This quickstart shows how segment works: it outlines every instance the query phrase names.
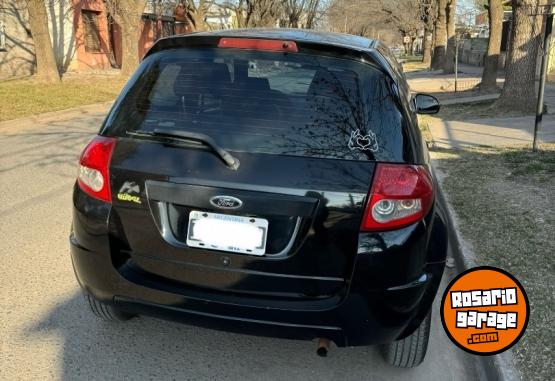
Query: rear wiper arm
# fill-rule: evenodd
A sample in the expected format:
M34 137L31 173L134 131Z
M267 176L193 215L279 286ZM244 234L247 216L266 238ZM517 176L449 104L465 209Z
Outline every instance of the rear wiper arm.
M193 141L198 142L211 148L213 152L217 154L228 167L234 170L238 169L240 164L239 160L217 144L210 136L204 134L178 130L164 129L155 129L152 131L140 131L134 132L130 131L126 132L130 135L147 136L155 136L166 137L181 140Z

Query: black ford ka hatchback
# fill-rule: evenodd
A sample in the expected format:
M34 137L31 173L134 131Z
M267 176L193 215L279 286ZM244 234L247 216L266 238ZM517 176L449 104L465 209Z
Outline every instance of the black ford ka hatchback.
M73 267L88 304L97 317L122 321L136 314L147 314L223 330L301 339L319 339L321 355L331 340L339 347L382 344L386 359L395 366L415 367L424 360L430 329L431 306L441 279L447 251L447 217L417 124L416 113L437 113L438 101L427 95L411 96L400 66L381 43L356 36L283 29L258 29L200 33L160 39L150 50L112 107L98 134L83 151L73 197L73 223L70 238Z

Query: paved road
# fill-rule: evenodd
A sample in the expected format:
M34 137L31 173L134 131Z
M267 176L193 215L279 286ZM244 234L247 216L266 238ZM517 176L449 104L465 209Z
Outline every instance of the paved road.
M0 380L49 380L165 379L218 380L228 379L287 380L464 380L475 379L474 366L476 359L456 348L449 342L440 326L438 315L434 315L431 346L425 364L414 370L393 369L385 365L374 348L350 348L332 351L326 360L315 356L315 343L252 337L214 331L143 317L124 323L114 324L97 321L86 309L72 271L67 240L70 223L71 188L76 174L76 164L79 152L101 123L105 110L101 108L96 112L66 114L66 120L56 120L56 116L41 117L18 122L0 124L0 275Z

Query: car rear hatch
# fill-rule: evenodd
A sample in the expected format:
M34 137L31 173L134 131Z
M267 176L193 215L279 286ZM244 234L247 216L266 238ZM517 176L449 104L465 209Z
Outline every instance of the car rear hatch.
M111 161L110 174L113 197L112 223L117 224L129 259L128 265L164 281L226 292L285 298L323 298L340 294L348 284L356 254L360 224L376 161L402 161L402 117L391 94L389 79L376 68L354 61L290 52L207 48L159 52L147 58L107 119L103 134L118 137ZM176 130L208 135L217 147L224 149L241 163L232 169L208 143L172 136ZM154 133L169 130L168 135Z
M373 168L373 163L353 162L338 163L333 160L282 157L260 154L240 154L241 168L236 172L229 171L216 157L205 151L184 149L151 142L119 141L112 160L113 189L120 189L131 183L139 185L141 205L125 200L114 199L114 208L124 229L133 261L141 268L151 273L184 283L223 290L283 296L317 296L330 295L339 292L350 274L356 249L360 219ZM186 244L191 211L197 211L263 219L268 221L267 239L263 256L191 247ZM235 197L242 201L242 206L234 210L223 210L211 204L210 199L220 195ZM336 179L346 177L345 172L354 175L338 183ZM177 163L161 169L158 163ZM131 157L126 154L130 151L136 152ZM158 160L147 160L155 155Z

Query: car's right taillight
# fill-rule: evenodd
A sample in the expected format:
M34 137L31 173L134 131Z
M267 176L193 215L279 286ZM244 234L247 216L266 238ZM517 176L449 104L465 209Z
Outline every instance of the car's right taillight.
M86 146L81 156L78 177L77 181L80 188L90 196L106 202L112 202L110 186L109 171L110 160L117 140L111 137L97 136Z
M425 167L416 165L377 163L372 185L360 230L367 231L382 231L396 229L409 225L422 219L429 211L432 206L434 195L432 178Z

